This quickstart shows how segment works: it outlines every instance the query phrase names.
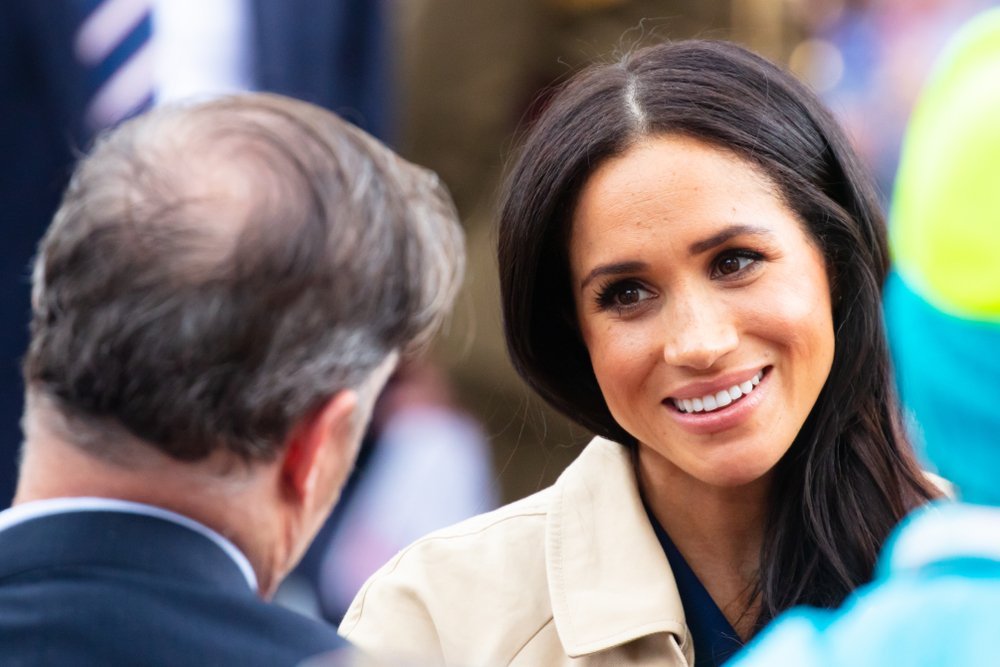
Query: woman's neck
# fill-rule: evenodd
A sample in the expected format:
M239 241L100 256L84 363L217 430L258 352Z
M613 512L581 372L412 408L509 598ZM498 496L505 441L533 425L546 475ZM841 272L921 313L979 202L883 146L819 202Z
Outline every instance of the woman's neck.
M762 478L750 484L737 487L712 486L690 476L652 450L640 444L637 449L636 464L637 477L645 502L720 609L743 639L750 635L757 613L752 596L758 578L760 550L763 538L770 478Z

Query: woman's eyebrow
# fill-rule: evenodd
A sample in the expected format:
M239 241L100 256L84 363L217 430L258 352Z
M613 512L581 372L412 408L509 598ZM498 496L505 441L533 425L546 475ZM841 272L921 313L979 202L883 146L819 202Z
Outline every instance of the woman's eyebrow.
M768 228L745 224L739 224L730 226L707 238L693 243L689 247L690 254L695 255L703 253L725 243L733 237L743 235L761 236L773 238L775 234Z
M646 263L638 261L625 261L600 265L591 270L581 282L580 289L583 290L595 278L604 275L617 275L637 272L645 270L648 266Z
M746 224L739 224L730 226L705 239L692 243L689 247L689 252L693 255L700 254L718 246L737 236L745 235L774 238L774 233L768 228ZM582 291L595 278L605 275L618 275L639 272L647 269L649 264L639 261L625 261L599 265L589 272L581 282L580 287Z

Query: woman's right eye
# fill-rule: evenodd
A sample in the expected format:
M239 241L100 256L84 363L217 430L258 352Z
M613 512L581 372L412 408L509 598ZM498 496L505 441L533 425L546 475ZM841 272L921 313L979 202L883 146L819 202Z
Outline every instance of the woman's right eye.
M611 309L616 309L620 312L631 310L653 296L652 292L636 281L618 281L605 286L598 292L598 304L602 310Z

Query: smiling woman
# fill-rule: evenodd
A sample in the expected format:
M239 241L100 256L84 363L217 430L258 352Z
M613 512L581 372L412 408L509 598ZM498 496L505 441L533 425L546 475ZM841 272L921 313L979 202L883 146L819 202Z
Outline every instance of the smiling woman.
M549 490L430 536L404 551L365 585L340 630L369 650L403 653L457 665L719 665L778 612L801 603L830 608L870 578L877 553L887 534L908 511L937 494L916 466L899 426L881 318L881 288L888 265L884 221L871 182L834 121L809 90L779 68L740 47L722 42L688 41L655 46L578 74L558 92L525 137L503 192L499 237L499 259L505 332L514 365L538 394L598 436Z

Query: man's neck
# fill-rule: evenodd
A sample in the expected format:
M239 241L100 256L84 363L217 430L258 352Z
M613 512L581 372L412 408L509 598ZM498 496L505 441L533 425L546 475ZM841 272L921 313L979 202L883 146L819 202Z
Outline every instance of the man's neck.
M116 499L158 507L189 518L209 528L233 543L248 559L256 575L262 596L270 595L283 575L289 551L280 513L265 497L270 470L267 466L237 470L233 464L211 461L194 464L173 460L150 447L126 467L100 459L67 442L50 436L29 438L24 447L24 454L14 506L38 500L86 497ZM224 476L219 470L229 470Z

